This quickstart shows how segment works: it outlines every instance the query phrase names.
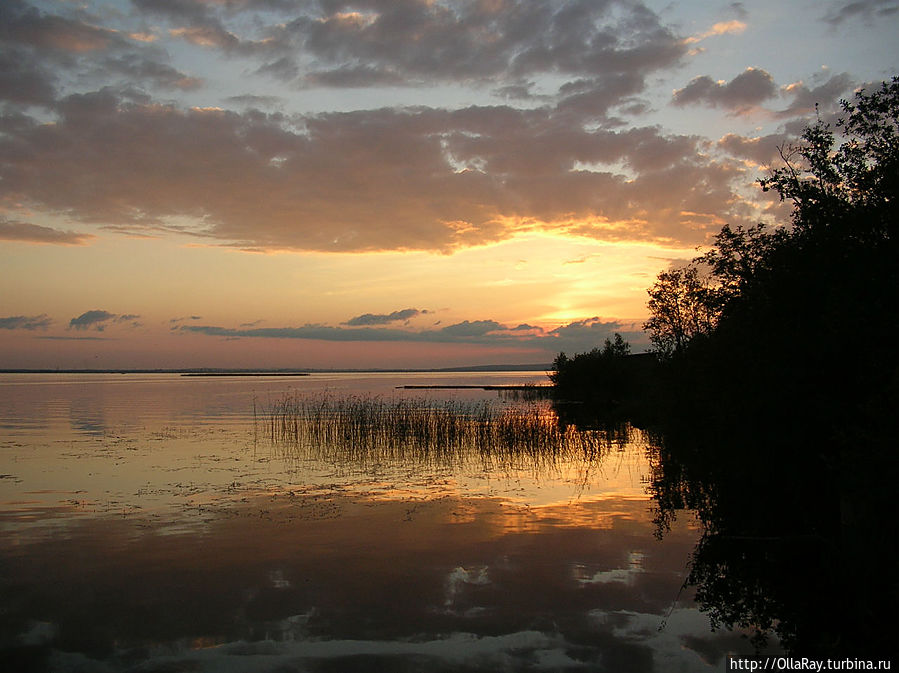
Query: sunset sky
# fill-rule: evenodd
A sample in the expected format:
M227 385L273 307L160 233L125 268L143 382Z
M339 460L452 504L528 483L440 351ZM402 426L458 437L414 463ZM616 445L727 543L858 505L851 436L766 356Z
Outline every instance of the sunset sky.
M899 73L899 2L891 0L696 2L595 0L0 0L0 368L339 367L437 367L474 364L550 362L556 353L588 350L616 331L643 350L646 291L658 272L694 256L723 225L784 221L789 211L753 183L779 161L778 150L815 117L832 120L838 100Z

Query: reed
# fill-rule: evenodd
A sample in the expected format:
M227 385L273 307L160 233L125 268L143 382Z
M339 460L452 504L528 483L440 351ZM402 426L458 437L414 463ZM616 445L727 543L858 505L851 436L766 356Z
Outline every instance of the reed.
M400 398L307 396L292 393L262 409L261 420L272 443L303 457L370 465L383 462L456 466L477 460L485 467L528 467L539 469L570 459L593 461L621 442L621 436L598 430L583 430L560 424L547 404L498 405L494 403Z

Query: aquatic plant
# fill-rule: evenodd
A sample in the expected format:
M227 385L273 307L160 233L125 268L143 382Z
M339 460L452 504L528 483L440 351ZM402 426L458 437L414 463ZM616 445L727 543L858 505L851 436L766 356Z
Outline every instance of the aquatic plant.
M444 466L462 465L474 459L490 467L544 468L566 460L592 461L626 440L622 435L601 430L584 430L560 423L549 405L537 403L515 404L405 398L307 396L290 393L264 408L256 426L262 424L270 442L304 457L369 465L376 462L398 462L431 463Z

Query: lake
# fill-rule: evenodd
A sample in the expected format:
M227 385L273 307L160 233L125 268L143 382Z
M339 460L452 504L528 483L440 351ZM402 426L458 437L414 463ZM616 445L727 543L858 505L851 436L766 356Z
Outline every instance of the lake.
M404 449L284 440L271 434L271 411L283 400L374 400L423 408L488 409L495 419L513 410L540 423L555 421L549 403L478 389L400 389L401 385L546 385L545 372L496 373L346 373L288 377L186 377L173 374L0 374L0 593L0 645L9 670L66 671L457 671L539 670L678 671L722 670L726 652L753 653L744 631L712 630L686 581L701 528L688 509L667 517L664 529L651 485L659 456L645 433L568 428L551 451L517 451L510 444L501 452L472 443L422 452L409 443Z

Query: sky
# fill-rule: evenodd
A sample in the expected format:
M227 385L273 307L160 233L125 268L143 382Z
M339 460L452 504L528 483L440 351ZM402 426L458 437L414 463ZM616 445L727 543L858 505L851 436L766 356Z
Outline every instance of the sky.
M1 0L0 5L0 368L161 368L204 367L403 368L550 362L558 352L586 352L618 331L639 351L645 349L646 292L658 273L701 253L724 224L787 223L790 209L755 183L781 161L779 154L815 118L834 121L840 99L899 74L899 0L816 0L735 2L639 0Z

